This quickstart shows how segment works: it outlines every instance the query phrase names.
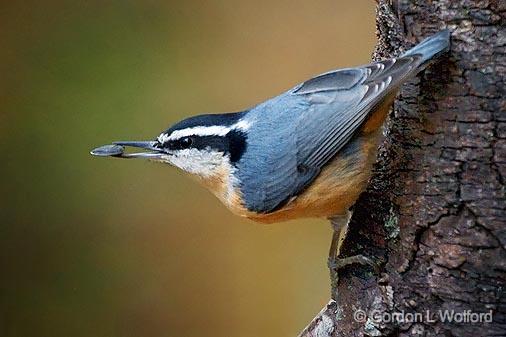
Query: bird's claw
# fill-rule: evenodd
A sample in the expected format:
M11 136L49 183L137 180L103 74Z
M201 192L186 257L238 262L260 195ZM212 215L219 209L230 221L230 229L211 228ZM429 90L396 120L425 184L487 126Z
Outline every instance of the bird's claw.
M342 258L328 258L328 269L339 271L338 270L344 267L352 264L356 264L367 265L373 268L376 273L380 272L379 271L379 267L377 263L373 260L361 254Z
M360 254L352 256L342 258L334 257L329 257L327 264L330 272L332 292L333 294L337 294L337 289L339 278L338 271L344 267L352 264L356 264L367 265L373 268L375 273L379 274L380 271L378 263L372 259Z

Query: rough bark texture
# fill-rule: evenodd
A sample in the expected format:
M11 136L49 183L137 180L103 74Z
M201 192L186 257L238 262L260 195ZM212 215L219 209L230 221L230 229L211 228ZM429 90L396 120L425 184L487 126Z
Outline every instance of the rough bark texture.
M349 266L339 271L339 285L333 299L300 335L307 336L506 336L506 211L505 188L506 166L506 28L506 1L478 0L462 0L402 1L379 1L377 19L379 43L374 55L376 59L393 56L425 37L445 27L452 29L452 50L447 58L429 68L415 80L403 86L386 127L386 134L369 187L356 204L348 236L342 250L343 257L361 254L375 258L380 264L380 275L367 266ZM457 313L492 313L492 322L450 322L439 316L446 311ZM424 317L408 316L420 312Z

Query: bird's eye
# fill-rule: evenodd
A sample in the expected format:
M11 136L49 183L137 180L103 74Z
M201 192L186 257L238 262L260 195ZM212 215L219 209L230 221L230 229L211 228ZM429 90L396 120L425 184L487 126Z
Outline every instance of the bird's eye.
M185 137L180 140L180 144L182 148L188 148L192 145L194 140L190 137Z

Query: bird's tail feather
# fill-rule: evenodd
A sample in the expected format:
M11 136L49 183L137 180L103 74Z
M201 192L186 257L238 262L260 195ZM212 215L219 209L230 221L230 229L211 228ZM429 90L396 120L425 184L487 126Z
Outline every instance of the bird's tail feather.
M425 39L420 43L402 55L402 56L419 55L422 57L420 61L421 61L419 68L423 68L429 64L431 60L438 57L442 54L449 50L450 46L450 30L445 29Z

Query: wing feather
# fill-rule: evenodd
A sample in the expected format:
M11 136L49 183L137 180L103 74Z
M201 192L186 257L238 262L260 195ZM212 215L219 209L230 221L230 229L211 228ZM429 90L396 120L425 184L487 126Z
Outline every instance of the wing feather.
M300 193L316 178L323 167L348 143L368 117L372 109L380 103L386 96L395 91L406 78L416 72L420 62L419 55L411 55L368 64L360 67L338 70L317 76L299 85L293 89L251 110L251 115L256 117L254 134L256 139L248 139L249 148L243 162L249 162L250 166L245 165L240 171L244 197L248 209L262 213L268 213L278 210Z
M361 79L357 81L355 86L344 91L338 89L333 93L338 104L314 105L310 108L313 110L312 117L319 123L324 123L319 126L320 131L308 136L308 132L314 132L317 126L308 129L305 125L299 126L297 134L300 134L301 142L310 141L313 145L306 154L302 154L300 159L303 164L310 167L314 166L322 168L351 138L367 118L372 108L378 104L386 95L395 90L416 65L418 57L403 57L373 63L364 67L355 69L361 70L362 75ZM349 104L342 104L343 100ZM328 85L325 89L327 92Z

